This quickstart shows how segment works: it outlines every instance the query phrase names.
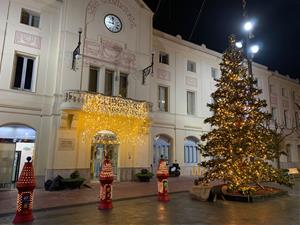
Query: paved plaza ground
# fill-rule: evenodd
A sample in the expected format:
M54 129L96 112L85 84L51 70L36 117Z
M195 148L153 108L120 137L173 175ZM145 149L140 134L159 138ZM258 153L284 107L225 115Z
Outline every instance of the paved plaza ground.
M83 224L89 225L98 224L122 224L120 225L131 224L139 225L148 224L188 224L211 225L252 225L256 224L267 225L296 225L300 224L300 197L282 197L264 202L254 203L246 203L223 201L218 201L214 203L191 200L188 193L180 193L176 194L171 194L171 201L167 203L158 202L155 197L146 197L129 200L115 201L113 210L107 211L99 211L96 204L60 209L48 210L34 213L35 218L34 222L28 224L37 225L55 225L66 224L70 225ZM0 218L0 225L11 224L14 215Z
M99 182L97 182L90 184L91 188L86 188L70 190L54 191L52 192L46 191L43 189L35 189L34 194L34 200L33 209L38 210L78 205L93 203L99 202ZM156 179L153 179L149 182L113 182L113 199L115 200L151 196L156 195L157 190L157 186ZM16 207L17 190L10 190L8 191L0 191L0 216L5 215L11 213L15 213ZM189 191L193 183L193 177L187 177L181 176L174 178L169 178L169 191L172 193L176 192Z
M138 195L142 196L151 195L151 188L155 187L155 182L151 182L147 184L139 183L116 184L116 189L119 190L119 197L113 203L114 209L107 211L98 211L96 201L79 206L61 206L50 209L41 209L34 212L35 221L28 224L37 225L53 225L66 224L70 225L81 224L85 224L89 225L96 224L193 224L205 225L207 224L214 225L252 225L256 224L271 225L296 225L300 224L300 180L297 179L295 187L289 191L289 196L286 196L256 203L243 203L218 200L216 203L195 201L191 199L188 192L184 192L171 194L171 201L167 203L162 203L157 201L156 197L142 197L131 199L125 199L125 193L132 193L130 198ZM192 180L187 178L183 178L175 180L170 179L170 185L176 183L183 189L187 189L191 184ZM0 224L3 225L11 224L14 214L0 215ZM52 192L60 195L62 202L66 199L61 193ZM80 198L80 194L79 197L73 197L75 203ZM87 190L81 190L83 195ZM70 191L65 191L65 193L73 193ZM122 194L121 192L122 186L124 189ZM77 194L81 191L75 190ZM1 199L3 192L1 192L0 199ZM174 193L175 187L172 188ZM44 204L47 205L47 200Z

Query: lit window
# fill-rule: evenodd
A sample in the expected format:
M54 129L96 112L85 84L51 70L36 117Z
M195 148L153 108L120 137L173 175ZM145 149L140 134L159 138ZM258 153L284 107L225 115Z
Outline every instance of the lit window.
M211 68L211 76L214 80L219 78L218 75L218 70L215 68Z
M109 70L105 70L105 80L104 95L111 96L113 95L113 85L114 71Z
M120 73L119 89L119 95L120 95L125 98L127 97L127 93L128 79L128 75L123 73Z
M168 112L168 87L159 86L159 110L162 112Z
M88 91L93 92L97 92L98 90L98 78L99 68L91 67L90 66L89 73L89 84Z
M187 114L194 115L195 113L195 93L193 92L187 91Z
M169 65L169 55L168 54L164 52L160 52L159 55L159 61L160 63Z
M36 59L33 57L26 56L22 55L16 55L16 59L15 72L14 80L12 88L23 90L32 91L34 91L34 83L35 67Z
M21 12L21 17L20 22L27 25L38 28L39 27L40 19L40 15L37 13L30 10L24 9L22 9Z
M188 60L187 63L187 71L194 72L196 72L196 63Z

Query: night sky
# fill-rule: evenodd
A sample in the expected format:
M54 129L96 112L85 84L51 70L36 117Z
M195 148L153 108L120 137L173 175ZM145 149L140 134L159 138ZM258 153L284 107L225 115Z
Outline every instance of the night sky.
M155 13L153 20L154 28L173 35L180 34L184 40L188 40L199 45L205 44L207 48L220 52L224 51L227 45L227 38L229 34L234 34L241 38L245 35L242 28L243 24L243 17L242 0L206 0L197 26L194 31L193 36L189 39L200 8L204 0L143 0ZM255 19L254 37L253 41L259 43L260 47L260 52L256 54L254 61L267 66L272 71L278 70L281 74L300 79L300 0L247 0L247 7L248 17ZM160 1L160 5L157 10L157 7Z

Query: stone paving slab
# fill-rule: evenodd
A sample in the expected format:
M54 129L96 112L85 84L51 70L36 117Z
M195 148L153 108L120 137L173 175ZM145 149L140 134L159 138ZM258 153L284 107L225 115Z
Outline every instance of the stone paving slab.
M99 183L92 183L90 188L86 188L70 190L54 191L52 192L46 191L43 189L36 189L34 192L34 198L33 209L34 211L53 208L59 208L71 206L81 205L98 202L99 196ZM157 191L157 186L156 179L153 179L149 182L115 182L113 185L113 200L127 199L134 198L156 195ZM16 208L16 204L17 190L12 190L8 191L0 191L0 217L9 214L15 213ZM172 178L174 177L169 178L169 192L171 193L187 191L192 187L194 178L190 177L181 177Z

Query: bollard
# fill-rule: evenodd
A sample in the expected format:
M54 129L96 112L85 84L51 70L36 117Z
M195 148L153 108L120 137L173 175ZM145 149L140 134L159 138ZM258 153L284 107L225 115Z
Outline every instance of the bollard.
M161 159L159 163L159 165L157 171L158 192L158 200L161 201L166 202L170 200L168 194L168 179L167 179L169 176L167 165L165 160Z
M111 209L112 207L112 193L113 173L112 166L110 162L110 161L106 155L99 177L100 183L100 202L98 208L98 209L102 210L103 209Z
M27 162L25 163L20 176L17 182L16 186L18 190L17 203L17 209L15 217L13 221L14 224L23 223L28 222L33 220L32 210L33 204L33 191L35 187L35 181L34 172L31 160L31 157L27 157Z

